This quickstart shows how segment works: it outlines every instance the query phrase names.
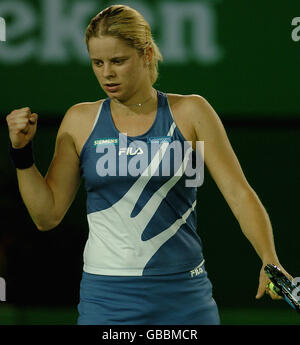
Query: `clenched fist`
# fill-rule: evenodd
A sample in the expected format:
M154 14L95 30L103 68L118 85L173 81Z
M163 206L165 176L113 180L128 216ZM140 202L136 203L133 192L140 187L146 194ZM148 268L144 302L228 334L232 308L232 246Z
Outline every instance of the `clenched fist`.
M33 138L36 132L38 115L35 113L31 113L30 107L24 107L24 108L13 110L6 118L9 130L9 135L13 148L22 148L28 144Z

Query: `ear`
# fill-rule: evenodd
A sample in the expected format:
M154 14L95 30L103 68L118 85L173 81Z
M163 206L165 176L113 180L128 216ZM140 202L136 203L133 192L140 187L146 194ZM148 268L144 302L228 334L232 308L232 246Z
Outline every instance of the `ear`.
M153 50L152 46L147 46L149 47L145 48L144 57L144 61L147 66L151 63L153 55Z

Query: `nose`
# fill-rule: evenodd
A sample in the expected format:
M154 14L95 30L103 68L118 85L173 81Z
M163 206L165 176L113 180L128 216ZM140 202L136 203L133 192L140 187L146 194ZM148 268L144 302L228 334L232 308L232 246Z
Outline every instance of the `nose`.
M114 77L115 75L115 73L111 64L109 63L104 63L103 68L103 77L109 79L110 77Z

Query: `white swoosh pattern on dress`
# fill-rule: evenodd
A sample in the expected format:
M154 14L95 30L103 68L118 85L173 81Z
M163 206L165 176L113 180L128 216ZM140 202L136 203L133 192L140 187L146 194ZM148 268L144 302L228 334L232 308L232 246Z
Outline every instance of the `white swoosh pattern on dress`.
M163 142L147 168L122 198L109 208L88 214L89 232L89 237L86 244L84 252L84 271L92 274L115 275L129 276L127 275L141 276L146 265L151 258L166 241L174 235L189 216L196 206L196 199L190 208L178 219L170 226L162 231L157 235L145 241L142 240L142 233L165 197L170 190L181 177L187 165L192 148L188 149L180 166L175 174L153 194L140 213L133 217L131 215L136 203L148 182L152 177L149 171L154 173L159 166L169 144L168 142ZM168 132L168 136L172 136L176 126L174 121Z

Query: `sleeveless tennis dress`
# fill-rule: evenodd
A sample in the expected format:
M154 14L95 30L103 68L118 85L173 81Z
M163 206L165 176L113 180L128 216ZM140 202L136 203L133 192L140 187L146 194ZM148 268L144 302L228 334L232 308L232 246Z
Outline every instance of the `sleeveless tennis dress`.
M196 208L197 187L191 175L196 161L196 153L177 128L165 93L157 91L158 103L156 117L150 129L142 135L131 137L118 131L114 124L110 109L110 98L106 99L101 105L92 131L82 150L80 157L80 166L87 193L87 216L89 227L89 236L84 249L84 263L80 291L79 313L78 324L111 325L160 325L178 325L219 324L219 316L217 307L212 295L212 286L204 266L201 240L197 233Z

